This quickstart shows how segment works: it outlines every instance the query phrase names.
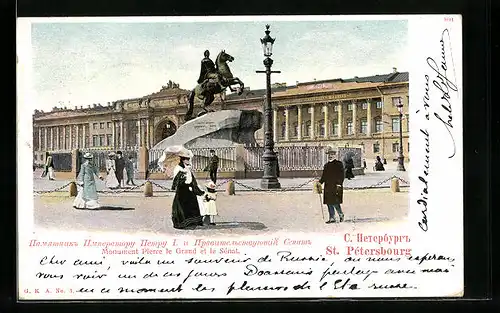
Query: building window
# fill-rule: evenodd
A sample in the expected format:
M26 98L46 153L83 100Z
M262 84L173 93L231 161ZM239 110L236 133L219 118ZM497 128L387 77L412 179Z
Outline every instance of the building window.
M347 135L352 135L353 133L352 125L352 121L350 120L348 121L347 122Z
M399 144L398 142L394 142L392 145L392 152L397 153L395 152L399 152Z
M400 130L400 122L399 117L393 117L392 120L392 132L399 132Z
M294 123L294 136L297 137L298 137L298 132L299 128L298 123Z
M283 122L281 126L281 137L284 138L285 138L286 128L286 122Z
M98 126L98 124L97 123L93 123L93 129L95 129L96 130Z
M107 122L107 128L111 128L112 127L112 123L111 122Z
M108 147L109 146L113 146L112 134L111 136L111 134L107 134L106 137Z
M37 161L38 160L38 156L36 153L34 156L34 160Z
M100 129L104 129L104 122L101 122L100 125Z
M335 104L334 107L334 112L338 112L339 110L339 104Z
M89 137L90 136L86 135L84 140L85 146L85 147L89 147Z
M319 135L323 137L324 137L325 133L325 124L324 120L321 120L319 123Z
M378 153L380 151L380 147L379 143L374 143L373 146L373 153Z
M98 137L97 135L93 135L92 138L92 145L93 147L97 147L98 145Z
M375 132L377 133L381 133L383 130L383 123L381 118L379 118L375 120Z
M401 97L393 97L392 99L392 103L393 107L398 107L400 102L401 102L401 106L403 104L402 99Z
M105 136L103 135L99 135L99 146L105 146Z
M407 151L410 152L410 144L408 141L407 146Z
M307 137L310 137L311 135L311 121L307 121L305 124L305 134L303 134Z
M367 121L366 119L362 119L361 122L360 126L360 130L362 134L367 134Z
M381 101L377 101L376 104L376 108L378 109L382 109L383 105L383 102Z
M338 122L332 122L332 132L334 136L338 136Z
M362 102L362 108L363 110L367 110L368 108L368 102L364 102L363 104Z
M350 102L347 106L348 111L352 111L353 109L353 104L351 103Z

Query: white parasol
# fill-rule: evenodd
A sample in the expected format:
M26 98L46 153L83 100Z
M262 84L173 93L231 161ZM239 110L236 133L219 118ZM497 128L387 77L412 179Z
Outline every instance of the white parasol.
M165 149L162 154L158 161L158 165L160 168L169 178L173 178L173 171L176 165L178 165L180 160L179 158L182 157L192 158L193 154L191 150L187 149L183 146L179 145L170 146Z

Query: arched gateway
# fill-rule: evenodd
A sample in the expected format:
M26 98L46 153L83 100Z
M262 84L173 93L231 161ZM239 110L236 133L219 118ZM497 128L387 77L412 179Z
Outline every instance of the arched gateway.
M168 119L166 119L161 122L160 122L156 128L155 133L155 144L159 143L161 141L166 138L171 136L177 131L177 127L174 122Z

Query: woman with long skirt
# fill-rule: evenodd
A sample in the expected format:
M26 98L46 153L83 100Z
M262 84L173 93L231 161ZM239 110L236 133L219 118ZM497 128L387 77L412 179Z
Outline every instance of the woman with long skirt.
M172 206L172 220L174 228L179 229L203 225L202 218L200 214L200 208L197 196L201 196L205 194L199 187L197 182L191 170L190 162L191 154L187 151L182 151L179 153L180 161L173 171L173 178L172 190L175 190L175 194Z
M85 153L83 157L85 160L81 166L79 174L76 182L79 187L78 193L73 203L73 207L79 209L96 209L100 208L100 203L99 205L96 184L94 176L98 176L101 180L103 179L98 170L92 163L93 156L89 153Z

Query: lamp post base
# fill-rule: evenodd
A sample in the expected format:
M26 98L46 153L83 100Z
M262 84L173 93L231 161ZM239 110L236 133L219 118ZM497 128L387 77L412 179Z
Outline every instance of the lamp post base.
M404 162L404 156L399 156L398 159L397 171L405 171Z
M281 187L280 183L276 177L269 177L267 178L262 178L261 183L261 188L264 189L280 189Z

